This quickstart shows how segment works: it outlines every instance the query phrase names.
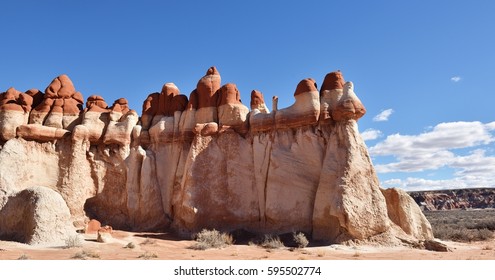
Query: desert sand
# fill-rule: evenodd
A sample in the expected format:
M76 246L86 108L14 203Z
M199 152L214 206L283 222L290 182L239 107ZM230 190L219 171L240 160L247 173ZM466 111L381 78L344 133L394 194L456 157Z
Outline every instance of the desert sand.
M86 234L80 247L67 248L61 247L38 247L10 241L0 241L0 260L16 260L21 258L33 260L66 260L77 259L83 252L87 253L86 259L95 260L141 260L146 259L169 260L495 260L495 239L479 242L463 243L448 241L441 241L450 247L451 252L437 252L405 247L363 246L351 246L337 245L308 247L300 249L283 248L279 249L267 249L254 245L233 245L219 249L195 250L188 248L196 242L189 240L178 240L173 235L165 233L142 233L119 231L113 231L111 242L105 243L96 242L96 235ZM133 248L125 248L131 241L136 246Z

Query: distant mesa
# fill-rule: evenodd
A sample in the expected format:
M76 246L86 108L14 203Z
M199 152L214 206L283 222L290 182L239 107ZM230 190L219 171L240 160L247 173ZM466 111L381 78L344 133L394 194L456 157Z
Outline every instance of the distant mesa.
M249 108L241 102L241 92L234 83L221 84L221 75L215 67L210 67L187 97L175 83L167 82L157 91L143 96L142 116L130 107L125 97L107 102L102 95L92 93L85 100L66 74L56 77L43 92L33 88L23 92L11 87L0 95L0 238L33 244L48 244L71 237L78 228L110 238L111 228L138 231L174 231L186 238L207 227L225 231L243 230L258 234L281 234L304 231L312 240L329 243L358 242L378 242L391 245L433 239L431 227L419 208L409 196L400 190L385 190L381 188L365 144L358 131L357 121L367 112L354 91L354 83L344 80L341 71L327 73L319 90L314 78L303 79L295 86L293 104L286 108L278 108L278 97L273 97L273 107L270 111L260 90L252 90ZM58 210L50 214L44 210L55 206ZM99 221L112 227L102 228Z

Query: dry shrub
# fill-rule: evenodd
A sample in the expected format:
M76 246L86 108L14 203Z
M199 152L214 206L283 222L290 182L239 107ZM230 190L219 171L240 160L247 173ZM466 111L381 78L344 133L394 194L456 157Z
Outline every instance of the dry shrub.
M304 248L308 246L309 242L304 233L300 232L298 233L293 233L293 239L296 244L297 244L298 248Z
M69 248L82 247L82 238L78 235L76 234L71 236L65 240L65 248Z
M203 229L200 233L197 233L195 239L197 243L191 246L190 249L201 250L205 250L211 248L221 248L225 247L234 243L233 237L229 234L220 232L214 229L212 230Z
M73 259L87 260L87 259L91 258L95 259L99 259L100 257L101 256L97 253L89 251L84 250L75 254L72 258Z
M269 235L265 235L263 240L261 244L260 245L261 247L269 249L274 249L281 248L285 247L284 243L280 240L280 237L276 236Z
M146 251L145 253L141 254L138 258L147 260L151 259L158 258L157 254L156 253L148 252Z

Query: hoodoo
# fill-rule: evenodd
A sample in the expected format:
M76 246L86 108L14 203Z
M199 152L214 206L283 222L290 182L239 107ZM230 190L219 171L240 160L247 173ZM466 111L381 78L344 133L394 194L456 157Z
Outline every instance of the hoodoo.
M111 107L100 95L89 95L84 106L83 95L77 91L68 76L62 75L54 79L43 92L33 89L23 92L11 88L0 94L0 238L33 244L51 244L64 240L94 219L118 229L142 231L175 231L184 237L208 227L224 231L244 230L256 233L280 234L301 231L320 241L336 243L354 240L374 240L396 244L403 240L428 240L433 238L431 226L413 200L402 190L381 188L365 144L359 133L357 122L367 111L357 96L352 82L346 82L341 71L327 73L319 90L314 78L303 79L295 88L293 106L269 111L260 90L252 90L250 109L241 102L240 92L234 83L222 85L219 71L211 66L188 97L183 95L174 83L165 83L160 92L149 94L143 104L142 117L130 108L125 98L116 99Z

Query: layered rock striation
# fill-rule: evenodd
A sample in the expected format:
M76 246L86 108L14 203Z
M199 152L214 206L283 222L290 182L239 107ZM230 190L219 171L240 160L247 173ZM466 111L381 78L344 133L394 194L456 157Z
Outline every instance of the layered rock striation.
M210 67L187 98L174 83L165 83L160 92L150 94L143 103L143 112L140 118L122 97L109 106L101 96L91 95L83 108L83 98L66 75L56 78L43 93L34 89L23 93L12 88L0 95L0 136L3 143L0 156L0 219L5 219L6 208L17 195L34 186L60 194L70 212L69 220L80 229L92 218L117 228L135 230L175 230L184 237L208 227L226 231L241 229L257 233L280 234L301 231L311 235L313 239L328 242L342 242L350 240L369 240L381 235L389 238L429 240L433 238L430 225L412 199L399 190L381 190L366 147L358 131L357 120L367 112L355 93L352 82L345 82L340 71L327 74L319 91L313 78L304 79L296 86L293 105L278 110L274 97L274 109L270 112L260 91L252 90L250 108L242 104L239 91L234 83L221 84L221 75L215 67ZM14 221L0 228L0 236L15 236L16 240L26 242L28 234L19 229Z

